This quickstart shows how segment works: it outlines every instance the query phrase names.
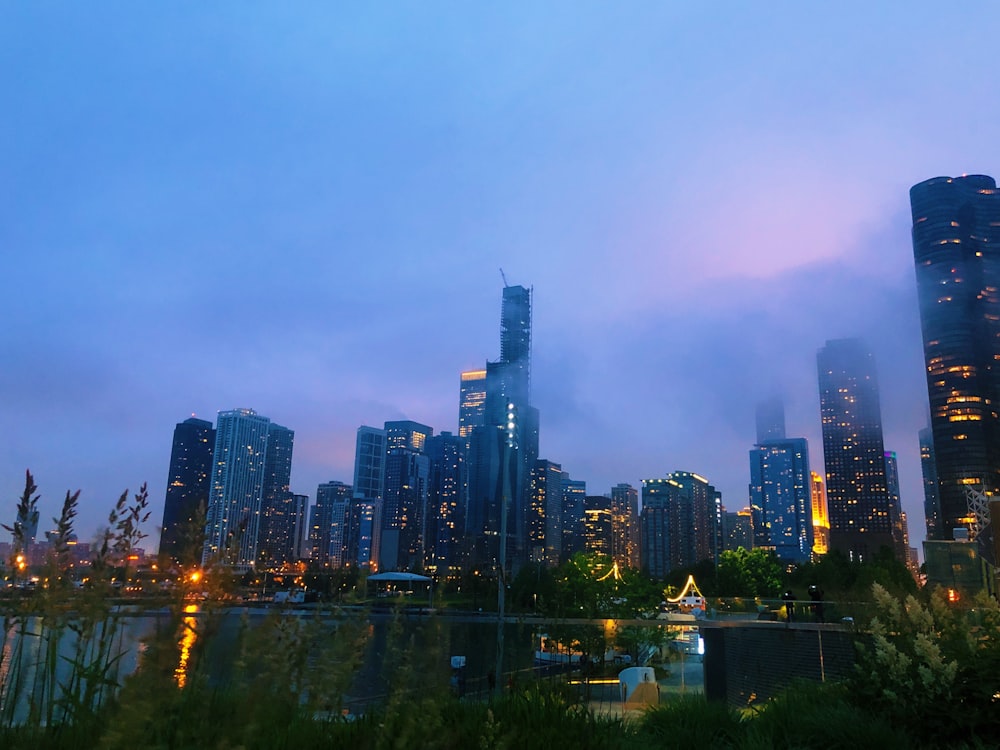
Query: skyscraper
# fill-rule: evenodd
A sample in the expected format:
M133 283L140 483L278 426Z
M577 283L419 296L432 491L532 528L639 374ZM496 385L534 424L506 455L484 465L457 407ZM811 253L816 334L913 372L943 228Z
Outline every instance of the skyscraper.
M215 446L215 430L211 422L192 417L176 425L174 432L163 517L159 554L179 562L196 562L202 551L195 548L196 539L194 525L197 521L200 507L204 513L208 504L213 453ZM185 539L185 530L189 538Z
M611 498L606 496L587 495L585 499L584 516L584 551L589 554L597 554L613 557L614 547L614 523Z
M929 427L919 430L919 444L924 495L924 509L927 539L940 539L941 515L939 497L939 485L937 475L932 429Z
M485 425L485 412L487 369L479 369L462 372L460 378L459 435L463 438L468 438L474 428Z
M614 540L612 552L613 557L620 565L635 568L639 568L639 544L640 546L638 495L637 489L626 483L619 483L613 487L611 492L614 527Z
M349 554L353 563L359 566L373 566L378 569L380 550L384 473L386 450L386 434L384 429L361 425L357 430L354 472L354 494L351 526L349 530Z
M501 313L500 360L487 363L482 426L472 425L468 451L469 486L468 529L473 545L473 562L479 564L498 558L499 531L504 524L500 509L506 507L506 558L513 571L526 562L531 552L528 531L531 500L531 474L538 456L539 413L530 403L531 336L531 290L524 287L506 285L503 290ZM515 414L512 445L508 447L507 428L509 412Z
M262 491L261 520L257 554L257 563L266 569L276 569L287 563L296 562L294 554L297 504L290 489L290 480L294 432L272 422L269 426Z
M585 551L585 514L587 490L585 480L572 480L568 472L562 472L561 551L561 557L564 562L577 553Z
M912 186L910 193L913 224L912 233L938 487L939 519L928 518L928 535L943 540L952 540L952 529L967 525L961 520L970 515L966 487L991 495L1000 491L1000 275L1000 193L993 178L978 174L955 178L937 177Z
M426 523L425 566L429 574L442 578L459 576L465 561L465 511L467 486L465 456L465 439L446 431L426 439L425 450L430 461L430 473Z
M905 526L901 503L897 459L895 451L885 451L886 484L889 501L889 507L895 553L898 560L906 562L908 554L908 536Z
M673 569L690 566L706 560L715 560L722 548L722 513L721 494L703 477L689 472L675 471L665 478L643 480L641 523L641 566L652 576L662 578Z
M349 509L353 493L352 487L338 481L331 481L317 486L316 503L312 512L310 536L311 553L310 558L313 564L327 568L339 568L349 562L348 549L348 528L350 521Z
M408 420L385 422L386 442L379 569L384 571L422 569L424 564L425 530L430 472L430 461L424 450L426 441L434 434L431 427Z
M829 533L830 527L827 506L827 502L823 478L819 473L811 470L811 513L813 529L813 553L817 555L826 554L829 550Z
M237 570L248 570L256 564L260 532L264 488L276 488L276 481L284 482L284 465L290 466L292 432L273 423L251 409L237 409L218 413L212 476L202 556L203 565L216 558L233 565ZM268 445L271 434L276 436L275 456L268 465Z
M853 559L871 559L883 546L894 550L891 511L887 489L880 401L873 354L857 339L829 340L817 355L831 549L839 550Z
M806 562L811 558L813 542L809 456L807 442L804 438L778 439L772 438L756 445L750 452L751 483L750 490L754 546L773 549L779 557L787 561Z
M560 563L562 552L562 505L563 493L562 489L563 475L561 465L544 459L537 459L532 472L531 492L532 496L532 507L538 508L539 517L544 521L542 540L544 547L543 560L552 568Z
M754 537L753 546L774 550L782 559L798 562L807 561L811 556L813 540L811 513L810 467L807 441L803 438L786 438L783 401L777 397L758 404L756 409L757 443L750 453L750 504Z

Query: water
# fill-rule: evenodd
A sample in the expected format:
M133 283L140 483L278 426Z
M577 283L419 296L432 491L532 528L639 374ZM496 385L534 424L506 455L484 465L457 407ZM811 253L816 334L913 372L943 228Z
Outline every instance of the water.
M443 684L454 674L453 687L464 695L486 697L494 684L518 683L547 672L565 672L566 665L541 669L533 663L541 626L514 621L504 624L504 656L500 677L492 681L488 675L496 670L497 621L490 615L441 616L429 617L403 611L399 613L342 610L329 612L304 610L285 610L282 615L316 623L333 639L344 624L354 622L366 631L361 653L352 655L361 662L343 697L344 711L362 713L370 704L379 702L393 689L400 689L397 669L408 661L421 671L411 689L426 687L433 671ZM81 639L70 627L47 635L41 618L27 618L22 627L11 627L7 631L0 660L0 685L4 686L4 701L0 702L0 715L5 723L21 723L28 717L29 698L45 703L59 697L58 686L71 684L74 660L80 657ZM92 661L101 658L115 662L108 675L119 684L136 669L150 638L172 624L168 611L119 611L97 635L113 636L110 647L96 655L93 648L83 656ZM212 633L201 667L211 684L224 684L233 674L244 628L259 628L275 611L265 607L237 607L214 613ZM183 626L178 636L173 678L180 688L187 683L193 663L192 658L209 622L209 614L196 605L189 605L182 616ZM57 657L54 671L46 655L46 648L58 636L58 646L52 651ZM464 656L465 668L452 672L451 658Z

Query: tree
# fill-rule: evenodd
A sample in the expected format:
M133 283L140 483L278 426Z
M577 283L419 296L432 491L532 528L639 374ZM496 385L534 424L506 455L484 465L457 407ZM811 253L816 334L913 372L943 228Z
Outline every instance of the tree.
M761 597L776 597L782 589L783 566L774 551L757 548L749 551L741 547L734 551L728 550L721 553L717 567L716 594L720 596Z

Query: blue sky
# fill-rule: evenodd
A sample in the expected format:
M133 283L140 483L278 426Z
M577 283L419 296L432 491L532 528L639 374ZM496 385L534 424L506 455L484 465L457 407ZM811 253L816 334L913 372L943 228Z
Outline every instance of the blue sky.
M912 537L924 535L917 437L927 412L910 236L908 188L930 176L1000 172L993 50L1000 28L1000 10L989 4L896 4L712 3L336 3L38 3L0 5L0 252L2 442L0 484L10 517L28 467L41 487L43 517L53 516L66 489L81 489L80 536L91 536L123 488L149 482L155 518L162 510L173 425L192 414L214 420L216 411L249 406L296 431L292 489L313 496L319 481L351 481L355 429L403 417L456 431L459 372L499 356L500 273L535 290L533 399L542 415L541 452L598 493L680 468L713 480L730 510L745 505L756 401L777 393L785 397L789 434L809 437L813 468L823 467L814 353L831 337L863 336L876 353L888 450L897 450Z

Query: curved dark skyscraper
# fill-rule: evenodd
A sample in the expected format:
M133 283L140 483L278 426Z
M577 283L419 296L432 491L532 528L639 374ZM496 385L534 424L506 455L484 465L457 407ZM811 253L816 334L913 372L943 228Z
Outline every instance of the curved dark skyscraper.
M192 417L176 425L173 438L159 550L160 555L188 563L195 561L201 551L195 548L195 536L191 533L195 521L208 505L216 432L211 422Z
M997 406L1000 389L1000 199L994 179L980 174L956 178L937 177L913 186L910 191L913 226L912 232L933 437L933 446L939 489L940 522L936 529L928 522L928 537L952 539L952 530L969 514L965 487L995 493L1000 489L1000 419Z

